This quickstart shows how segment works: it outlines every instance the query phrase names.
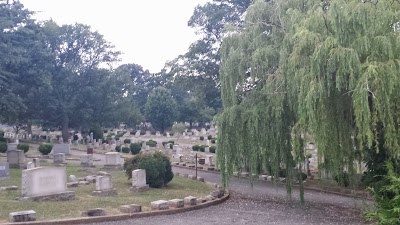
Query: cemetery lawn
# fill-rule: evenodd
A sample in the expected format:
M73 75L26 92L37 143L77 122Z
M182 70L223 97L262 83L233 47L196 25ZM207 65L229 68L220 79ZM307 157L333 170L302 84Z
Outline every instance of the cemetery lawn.
M193 196L200 197L207 196L212 189L205 183L187 179L180 177L175 177L166 187L158 189L150 188L149 192L133 193L129 190L131 185L131 180L127 180L125 173L121 171L107 171L111 174L114 187L117 190L118 196L104 197L99 197L91 196L91 192L95 190L95 184L83 185L73 188L67 188L71 191L75 191L76 199L69 201L44 201L40 202L26 201L19 201L18 198L21 194L21 170L17 169L10 169L10 179L4 181L0 181L0 186L18 186L19 189L15 191L0 191L0 223L8 222L8 216L10 212L30 210L36 211L38 221L71 218L81 217L81 212L93 208L104 208L108 215L120 214L118 207L122 205L131 204L137 204L142 205L142 211L150 211L150 202L157 200L168 200L178 198L182 199L186 196ZM67 177L72 174L78 177L83 177L92 173L78 170L82 167L75 165L68 165L67 170Z

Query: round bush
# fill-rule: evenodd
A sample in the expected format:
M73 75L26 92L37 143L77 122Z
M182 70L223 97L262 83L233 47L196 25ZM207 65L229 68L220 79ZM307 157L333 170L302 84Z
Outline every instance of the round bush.
M22 144L18 144L17 149L25 151L23 152L25 153L29 151L29 145L28 144L24 144L20 143Z
M3 142L0 142L0 153L5 153L7 150L7 143Z
M214 144L216 143L216 139L211 139L211 143Z
M161 187L165 185L172 180L173 176L174 176L172 172L171 164L168 158L162 152L158 152L152 155L146 154L139 154L130 159L126 160L124 164L124 168L129 179L133 178L132 177L132 171L138 169L146 169L146 181L150 187L157 188Z
M133 155L135 155L139 153L141 149L141 145L138 143L133 143L131 144L130 145L130 150Z
M108 130L106 129L103 130L104 133L108 133Z
M198 145L194 145L193 147L192 145L192 150L195 151L199 151L200 150L200 146Z
M115 149L117 152L121 152L121 146L116 146Z
M207 139L210 140L212 139L212 135L208 135Z
M40 148L38 149L41 154L43 155L47 155L51 152L53 145L49 144L42 144L38 147Z
M135 135L136 133L135 129L134 131L130 131L131 136L132 135Z
M204 140L204 136L200 136L200 140L203 141Z
M128 147L122 147L121 150L123 153L129 153L130 152L130 148Z
M201 152L205 152L205 147L207 146L201 145L203 146L199 146L198 150Z
M157 146L157 142L153 140L150 140L146 142L146 146L147 145L150 147L156 147Z
M131 140L129 139L125 139L124 142L126 144L130 144L131 142Z
M216 151L216 146L211 146L209 149L210 153L215 153Z

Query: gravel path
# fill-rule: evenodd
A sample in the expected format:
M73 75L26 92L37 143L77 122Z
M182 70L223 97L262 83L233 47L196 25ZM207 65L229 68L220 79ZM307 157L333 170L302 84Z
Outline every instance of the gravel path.
M306 201L305 206L301 207L299 203L297 190L294 190L292 200L288 200L286 196L286 190L284 186L276 186L272 184L263 182L255 182L252 188L248 181L249 180L233 178L229 188L231 191L231 198L222 204L204 209L192 211L180 214L165 216L159 216L135 219L125 221L97 223L103 225L126 225L130 224L175 225L186 224L184 225L213 224L223 225L238 224L244 224L248 225L257 224L292 225L290 224L319 225L359 225L364 224L361 218L361 209L366 206L371 204L371 202L340 196L311 191L306 191L305 196ZM221 177L217 174L201 172L197 175L204 177L208 181L219 183ZM174 168L174 172L193 174L196 173L192 170L180 168Z

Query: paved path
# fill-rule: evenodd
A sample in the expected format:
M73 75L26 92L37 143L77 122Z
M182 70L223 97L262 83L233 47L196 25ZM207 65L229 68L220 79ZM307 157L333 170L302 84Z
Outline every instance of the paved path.
M137 225L141 224L164 225L181 225L216 224L220 225L241 224L251 225L260 224L289 225L294 224L303 225L359 225L364 224L361 218L361 208L372 203L361 200L323 193L311 191L306 191L305 195L306 201L305 206L301 207L299 203L297 190L294 190L292 201L287 199L285 187L263 182L255 183L252 188L248 180L233 178L230 185L231 197L228 201L222 204L203 209L180 214L166 216L162 216L134 219L125 221L97 223L103 225L126 225L130 224ZM220 182L220 177L218 174L199 172L199 175L212 182ZM174 172L194 174L194 171L182 168L174 168Z

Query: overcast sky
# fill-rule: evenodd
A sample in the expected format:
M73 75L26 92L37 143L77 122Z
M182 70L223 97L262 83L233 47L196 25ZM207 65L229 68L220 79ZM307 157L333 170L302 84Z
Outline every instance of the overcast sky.
M163 67L166 61L174 59L180 54L184 54L191 43L196 40L195 30L188 27L187 22L192 14L195 7L199 4L203 4L211 0L109 0L21 0L25 7L33 11L39 11L35 17L39 19L53 19L59 24L72 24L76 22L87 24L104 35L106 39L115 45L117 49L123 52L121 63L135 63L141 65L152 72L159 72Z

